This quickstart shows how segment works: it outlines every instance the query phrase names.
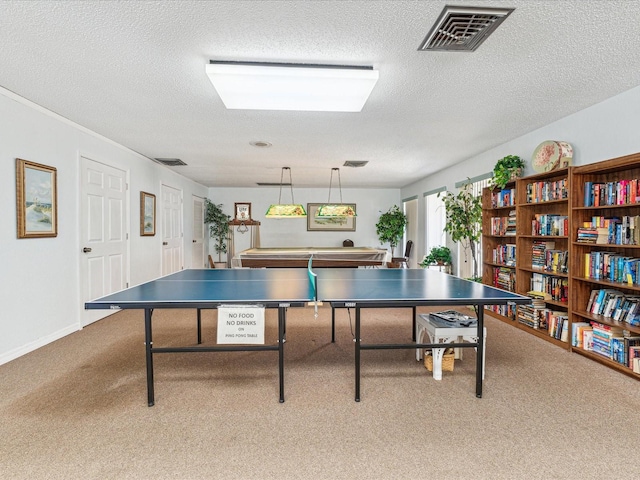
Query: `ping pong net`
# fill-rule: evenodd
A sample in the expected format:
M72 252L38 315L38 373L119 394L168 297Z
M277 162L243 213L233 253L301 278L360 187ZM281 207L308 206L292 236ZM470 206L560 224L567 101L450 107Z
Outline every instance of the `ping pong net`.
M318 316L318 300L317 277L317 273L313 272L312 267L313 255L310 255L308 262L308 274L310 285L311 290L312 288L312 294L314 301L314 317L317 318Z

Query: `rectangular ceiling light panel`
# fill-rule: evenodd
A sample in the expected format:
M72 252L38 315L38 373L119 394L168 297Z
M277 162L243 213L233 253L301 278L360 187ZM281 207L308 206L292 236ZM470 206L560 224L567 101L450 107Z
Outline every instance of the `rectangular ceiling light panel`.
M207 74L227 109L272 110L351 112L360 112L378 80L378 72L371 67L328 66L318 65L278 64L268 64L212 61L206 67Z

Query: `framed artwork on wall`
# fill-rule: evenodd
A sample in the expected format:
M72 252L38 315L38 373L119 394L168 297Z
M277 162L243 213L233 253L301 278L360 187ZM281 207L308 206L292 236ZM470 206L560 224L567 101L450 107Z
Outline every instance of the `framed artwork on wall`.
M316 217L316 213L321 205L324 205L321 203L307 203L307 231L356 231L356 216L344 217ZM357 204L346 204L349 205L355 210Z
M243 202L236 202L234 210L235 212L235 220L240 221L251 221L251 203Z
M17 238L57 237L57 172L56 168L21 159L16 159L16 194L17 216Z
M153 194L141 191L140 194L140 236L154 236L156 232L156 196Z

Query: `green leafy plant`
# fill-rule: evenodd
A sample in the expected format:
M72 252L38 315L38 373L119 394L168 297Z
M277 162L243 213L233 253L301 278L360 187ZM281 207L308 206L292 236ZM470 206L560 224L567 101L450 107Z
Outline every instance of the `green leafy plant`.
M230 215L225 214L222 209L222 204L215 204L205 197L205 210L204 223L209 225L210 236L214 239L214 248L218 256L218 261L221 262L221 253L227 253L227 244Z
M521 175L525 165L524 160L518 156L514 155L508 155L499 160L495 165L493 171L493 176L490 183L492 187L502 189L514 178Z
M428 255L427 254L419 265L424 268L432 264L451 264L452 260L451 251L448 247L444 246L438 246L431 249Z
M380 241L383 243L389 243L392 253L404 235L405 228L408 223L406 215L401 211L397 205L393 205L387 212L382 214L376 224L376 232Z
M469 249L471 253L473 262L473 278L479 278L478 269L477 250L481 232L482 208L480 197L473 194L470 180L455 194L449 191L439 193L438 196L443 196L443 202L445 206L446 222L444 231L448 233L454 242L460 242L464 247Z

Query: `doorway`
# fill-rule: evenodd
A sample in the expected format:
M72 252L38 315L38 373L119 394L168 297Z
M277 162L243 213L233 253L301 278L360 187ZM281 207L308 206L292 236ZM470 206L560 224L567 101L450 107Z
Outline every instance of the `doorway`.
M183 230L182 191L164 184L161 186L162 210L162 274L163 276L180 271L183 267Z
M128 287L129 269L128 251L129 247L127 191L127 172L81 156L80 215L80 255L81 303L101 297ZM81 307L81 326L85 326L109 315L114 312L99 310L86 310Z

